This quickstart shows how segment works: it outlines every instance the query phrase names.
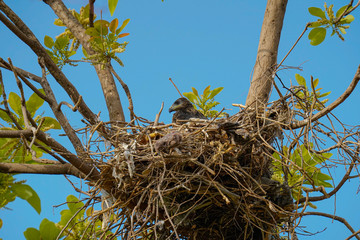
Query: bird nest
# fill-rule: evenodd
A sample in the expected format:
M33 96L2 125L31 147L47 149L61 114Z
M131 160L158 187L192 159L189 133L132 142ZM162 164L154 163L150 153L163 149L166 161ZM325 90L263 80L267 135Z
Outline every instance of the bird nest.
M210 120L208 121L192 119L181 125L171 124L166 125L120 128L111 140L113 146L117 146L110 160L98 164L102 175L101 185L111 185L112 207L107 210L112 212L117 224L109 224L109 228L124 239L264 239L266 234L270 234L278 224L284 220L284 216L288 216L285 211L292 211L292 200L288 186L283 185L271 179L272 143L274 139L281 136L281 128L278 122L272 119L279 116L279 112L265 113L260 118L258 112L247 109L227 119Z

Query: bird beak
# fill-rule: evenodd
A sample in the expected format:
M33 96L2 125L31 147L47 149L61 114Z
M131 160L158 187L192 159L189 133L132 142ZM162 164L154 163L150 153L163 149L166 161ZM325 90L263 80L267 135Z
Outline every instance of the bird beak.
M174 106L171 106L169 109L169 113L173 112L174 111L176 110L172 107Z

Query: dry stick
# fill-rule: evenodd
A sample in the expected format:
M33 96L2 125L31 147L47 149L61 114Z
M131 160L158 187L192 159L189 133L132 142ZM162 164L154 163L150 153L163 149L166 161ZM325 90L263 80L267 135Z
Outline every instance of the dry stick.
M344 240L350 240L351 238L360 234L360 230L359 230L355 232L351 235Z
M353 2L353 0L351 0L348 5L347 7L341 15L335 20L333 24L335 25L336 24L345 16L349 14L353 11L360 5L360 1L358 1L358 2L351 10L350 7L352 6Z
M120 83L125 92L128 99L129 105L128 110L129 108L130 113L130 117L131 121L133 121L135 116L134 112L133 103L130 91L127 85L120 77L115 71L111 64L109 64L109 67L111 72L117 79Z
M342 223L354 234L356 234L355 230L354 230L348 222L343 218L338 216L325 213L319 212L305 212L307 213L303 213L300 215L304 216L308 215L321 216L336 220ZM360 240L360 237L356 235L353 235L359 240Z
M158 124L159 119L162 112L164 106L164 102L162 102L160 110L158 114L156 114L156 116L153 126L157 126Z
M59 111L61 110L61 106L64 105L68 106L73 112L76 112L78 109L78 107L82 99L82 96L80 95L78 100L76 104L73 106L70 104L64 101L60 102L57 108L58 112Z
M319 112L314 115L310 118L304 119L304 120L292 123L289 127L292 129L294 129L302 127L308 124L308 122L312 122L317 120L330 112L347 99L353 91L355 88L360 79L360 65L359 65L356 73L352 81L348 87L341 96L332 103L327 107L323 109Z
M41 79L42 78L32 73L26 71L20 68L16 67L14 67L19 75L21 75L34 81L40 83ZM6 61L1 58L0 59L0 67L1 67L8 70L12 71L10 66Z
M178 92L181 97L183 97L183 96L175 84L171 78L169 78L169 82L170 80L171 82L174 86Z
M307 23L304 30L303 31L298 38L294 44L285 56L281 61L276 67L274 70L275 73L279 68L281 65L289 55L295 47L302 37L307 30L308 28L311 24L312 23Z

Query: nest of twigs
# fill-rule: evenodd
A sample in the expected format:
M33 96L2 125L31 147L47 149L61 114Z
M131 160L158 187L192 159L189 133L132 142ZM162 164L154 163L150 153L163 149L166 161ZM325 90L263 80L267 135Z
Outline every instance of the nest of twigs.
M181 125L175 124L126 128L120 128L112 139L112 144L117 147L112 159L101 166L102 184L110 184L114 186L111 193L115 201L112 208L119 223L114 234L127 239L264 239L270 235L274 236L273 227L284 221L284 211L292 211L292 200L289 188L271 179L271 167L272 143L282 132L279 120L282 110L268 111L263 114L247 109L229 118L205 121L191 120Z

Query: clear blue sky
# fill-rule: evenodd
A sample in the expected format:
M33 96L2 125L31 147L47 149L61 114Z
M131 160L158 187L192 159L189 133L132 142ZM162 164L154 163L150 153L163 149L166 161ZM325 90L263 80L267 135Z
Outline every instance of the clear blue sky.
M229 0L225 1L213 0L182 1L140 0L120 0L115 15L121 20L132 19L124 31L131 35L123 39L129 42L126 52L119 56L125 64L124 68L116 66L116 70L129 87L133 96L135 113L139 116L153 120L164 100L166 110L179 95L167 78L172 77L182 92L189 91L193 87L203 90L209 83L213 88L223 86L224 90L217 98L222 107L231 108L231 103L244 103L247 95L251 74L255 59L262 20L266 4L266 0ZM281 71L279 75L287 86L294 81L294 74L298 73L309 79L311 75L321 80L319 86L331 92L330 101L336 99L346 88L352 79L357 67L360 63L360 14L355 12L355 20L345 37L345 43L336 37L328 37L322 45L314 47L310 45L306 34L284 64L290 66L302 66L304 71L288 70ZM28 227L38 227L41 220L45 217L55 222L59 221L59 209L53 209L53 206L63 203L68 193L77 195L63 177L18 175L17 179L27 179L28 183L38 192L42 201L42 212L40 216L22 200L17 200L9 205L13 210L0 210L0 218L5 222L0 232L0 238L9 239L23 239L23 232ZM39 0L5 0L33 31L42 42L45 35L57 36L63 29L52 25L55 17L50 8ZM80 64L78 68L64 67L65 74L78 88L80 93L95 113L100 112L103 120L108 120L105 105L95 71L88 64ZM289 1L279 49L279 61L285 55L303 30L306 23L315 19L306 11L310 6L322 7L323 1ZM318 211L324 211L331 214L336 210L336 215L346 218L356 230L360 228L360 208L358 190L359 180L355 179L342 189L338 195L318 205ZM6 59L10 57L16 66L40 75L36 57L25 44L21 42L0 23L0 57ZM300 239L343 239L351 234L342 224L318 217L307 217L300 225L307 226L306 230L315 232L328 228L324 232L312 237L299 236ZM359 89L356 89L352 96L334 112L347 124L357 125L359 121ZM7 91L16 91L16 84L11 74L2 69ZM99 9L103 9L103 19L109 19L106 0L97 0L96 4L98 19L100 15ZM82 0L65 0L68 7L78 9L88 1ZM76 123L75 127L81 127L78 114L67 111L67 117ZM160 120L166 122L171 122L171 115L164 111ZM69 100L62 91L57 89L58 101ZM128 115L126 96L119 86L126 114ZM341 176L344 170L340 166L334 173L335 178ZM60 137L63 145L71 147L64 137ZM342 7L335 1L335 9ZM58 132L52 132L53 136L58 138ZM49 112L47 107L43 107L44 112ZM50 82L57 88L55 81Z

